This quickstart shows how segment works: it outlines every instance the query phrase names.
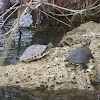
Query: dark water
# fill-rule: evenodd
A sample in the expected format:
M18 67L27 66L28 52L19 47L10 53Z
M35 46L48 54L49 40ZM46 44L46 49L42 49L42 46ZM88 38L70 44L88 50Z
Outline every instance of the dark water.
M100 90L99 90L100 88L93 91L82 90L72 89L68 90L67 88L67 90L55 91L49 91L41 89L35 90L29 90L31 91L25 90L20 90L12 88L1 88L0 91L0 100L100 100Z

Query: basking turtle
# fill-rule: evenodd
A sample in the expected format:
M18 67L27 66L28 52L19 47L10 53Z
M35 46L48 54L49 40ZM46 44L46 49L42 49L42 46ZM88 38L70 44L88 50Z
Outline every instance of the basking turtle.
M47 45L42 45L36 44L38 45L32 45L27 48L24 52L22 56L20 57L20 61L26 62L26 63L31 61L39 59L43 57L47 54L48 54L49 49L53 47L52 43L51 42Z
M89 47L91 40L87 40L86 44L81 47L76 48L69 56L68 58L69 60L68 64L66 64L66 67L69 67L71 64L78 65L80 64L83 69L87 69L87 68L85 64L87 62L92 58L93 60L93 57L91 53L91 49L90 51Z

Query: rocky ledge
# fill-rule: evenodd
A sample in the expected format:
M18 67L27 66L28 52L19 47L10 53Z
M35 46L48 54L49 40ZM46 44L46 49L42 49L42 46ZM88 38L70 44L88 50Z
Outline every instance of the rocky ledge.
M92 90L95 88L92 85L92 83L96 82L100 82L100 25L99 23L89 22L84 24L83 24L77 28L69 32L64 36L59 45L61 46L53 48L52 48L49 53L49 55L45 56L45 57L39 60L31 62L27 64L23 63L20 62L15 65L11 65L4 67L0 67L0 86L11 86L25 88L29 88L33 89L39 87L45 88L49 90L53 89L54 90L69 88L87 89ZM79 46L80 46L85 43L86 39L89 39L87 38L91 38L91 42L90 46L89 46L94 57L94 61L93 63L91 59L87 64L88 68L87 70L82 69L80 66L74 67L76 66L71 65L71 67L66 68L65 65L67 63L66 58L68 58L69 55L72 50Z

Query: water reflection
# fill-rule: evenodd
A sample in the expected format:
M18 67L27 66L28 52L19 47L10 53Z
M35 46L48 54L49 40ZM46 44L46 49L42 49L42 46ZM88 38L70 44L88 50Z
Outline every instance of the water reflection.
M27 94L27 92L25 93L24 92L16 92L16 91L13 91L11 92L6 89L0 89L0 100L37 100L37 99L34 99L34 96L32 96L31 94L29 95L29 94ZM39 100L39 99L38 100Z
M21 90L10 88L11 89L7 88L3 89L4 88L0 89L0 100L99 100L100 98L100 90L99 92L97 91L90 91L84 90L86 91L74 89L69 90L53 91L47 91L42 89L34 90Z

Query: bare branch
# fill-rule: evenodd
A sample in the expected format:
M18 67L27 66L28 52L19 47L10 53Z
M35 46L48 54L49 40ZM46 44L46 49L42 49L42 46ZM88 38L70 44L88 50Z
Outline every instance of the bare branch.
M8 19L9 18L10 18L13 13L17 11L19 7L18 7L7 17L1 25L0 28L2 28L5 23Z
M9 8L5 13L0 16L0 19L4 16L10 11L13 9L15 9L15 7L19 2L19 1L16 3L11 7L10 6L10 10Z

